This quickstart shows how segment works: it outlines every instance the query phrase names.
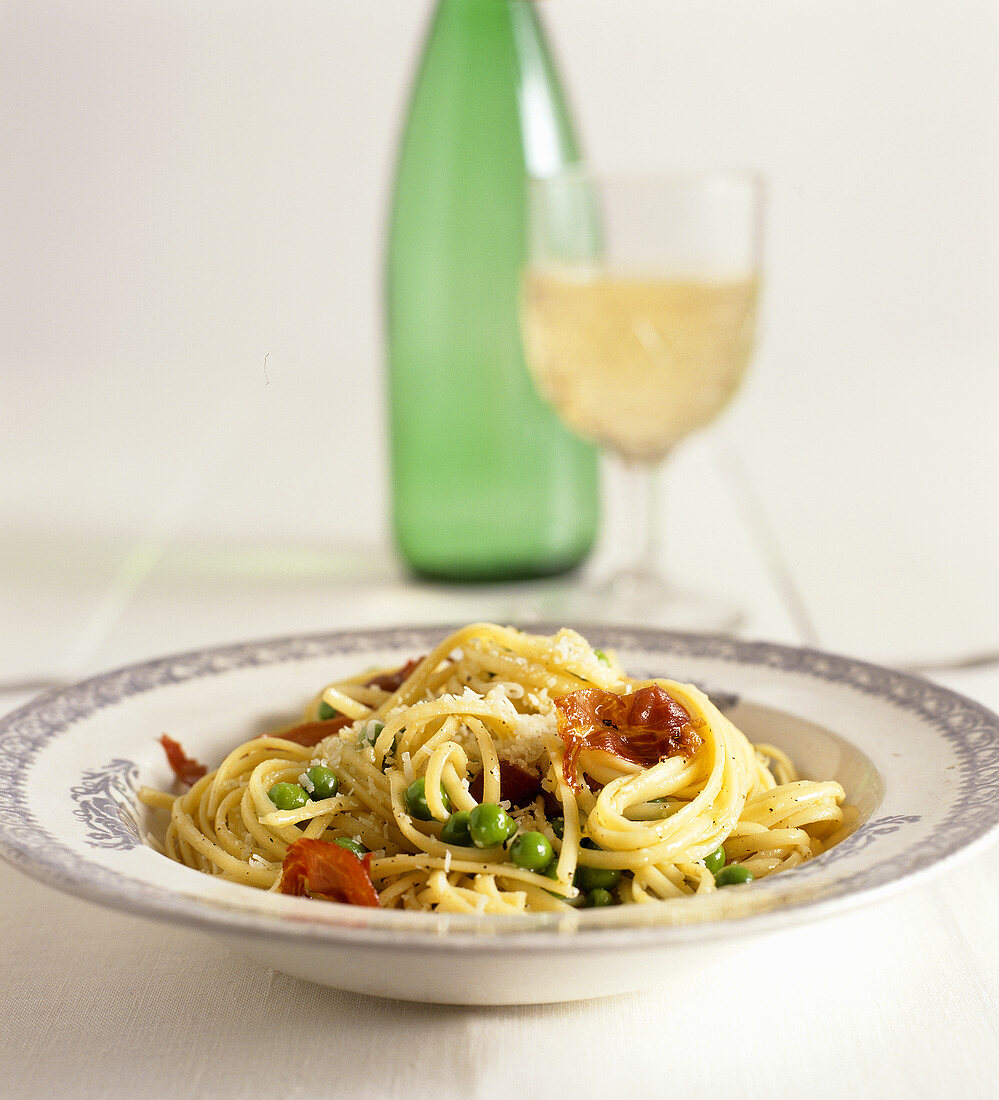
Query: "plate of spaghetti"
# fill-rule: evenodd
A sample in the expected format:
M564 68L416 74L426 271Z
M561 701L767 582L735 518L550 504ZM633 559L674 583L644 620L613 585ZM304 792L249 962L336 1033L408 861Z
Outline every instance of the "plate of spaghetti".
M468 1003L523 1003L597 996L669 980L762 934L883 896L987 842L999 824L999 718L970 700L911 676L834 655L766 643L615 627L511 626L478 623L452 628L395 628L269 640L176 655L121 669L38 699L0 722L0 853L43 881L104 904L198 928L273 968L340 988L414 1000Z

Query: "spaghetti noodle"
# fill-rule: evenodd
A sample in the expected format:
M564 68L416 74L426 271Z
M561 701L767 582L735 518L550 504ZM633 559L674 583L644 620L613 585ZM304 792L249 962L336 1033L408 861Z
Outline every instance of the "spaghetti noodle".
M837 782L800 780L787 756L771 745L752 745L697 687L664 679L637 680L570 629L546 638L490 624L472 624L451 635L423 658L398 669L372 670L329 685L308 703L301 723L243 743L179 796L143 787L141 800L171 814L163 844L166 855L190 867L259 888L382 907L457 912L519 912L614 904L646 904L708 892L794 867L835 843L842 831L844 791ZM186 776L197 775L183 756Z

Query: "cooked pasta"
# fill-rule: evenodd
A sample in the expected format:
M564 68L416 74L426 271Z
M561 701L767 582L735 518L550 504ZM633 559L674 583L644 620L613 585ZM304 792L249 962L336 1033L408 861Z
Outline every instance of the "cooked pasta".
M162 844L168 857L199 870L262 889L392 908L478 913L509 913L616 904L650 904L702 894L794 867L835 843L843 826L843 789L837 782L800 780L786 755L771 745L752 745L696 686L665 679L637 680L569 628L548 638L490 624L472 624L448 637L426 656L399 669L373 669L329 685L308 702L301 723L246 741L178 796L143 787L139 797L171 815Z

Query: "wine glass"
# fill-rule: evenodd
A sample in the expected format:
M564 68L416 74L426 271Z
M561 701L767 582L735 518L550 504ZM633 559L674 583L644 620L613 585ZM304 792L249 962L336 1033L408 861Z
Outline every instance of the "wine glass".
M682 590L660 572L661 496L658 483L664 464L678 443L708 425L734 397L752 352L760 275L763 187L757 175L739 172L684 172L638 176L598 176L580 168L530 181L528 200L528 258L522 285L522 323L527 362L539 391L572 430L600 445L622 465L621 483L627 493L628 557L598 586L575 593L580 613L634 620L677 629L726 630L738 625L739 611L707 596Z

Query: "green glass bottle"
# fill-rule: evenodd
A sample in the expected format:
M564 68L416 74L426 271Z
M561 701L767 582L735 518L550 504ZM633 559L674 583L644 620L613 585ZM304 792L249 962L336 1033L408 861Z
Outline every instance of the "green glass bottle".
M578 162L579 156L565 103L534 4L526 0L439 0L421 61L402 139L392 206L387 261L387 321L393 527L399 550L412 568L422 575L453 580L500 580L550 575L576 567L592 549L598 522L598 463L595 449L570 433L537 394L524 362L518 314L519 286L525 259L526 180ZM580 226L581 248L590 247L591 228Z

